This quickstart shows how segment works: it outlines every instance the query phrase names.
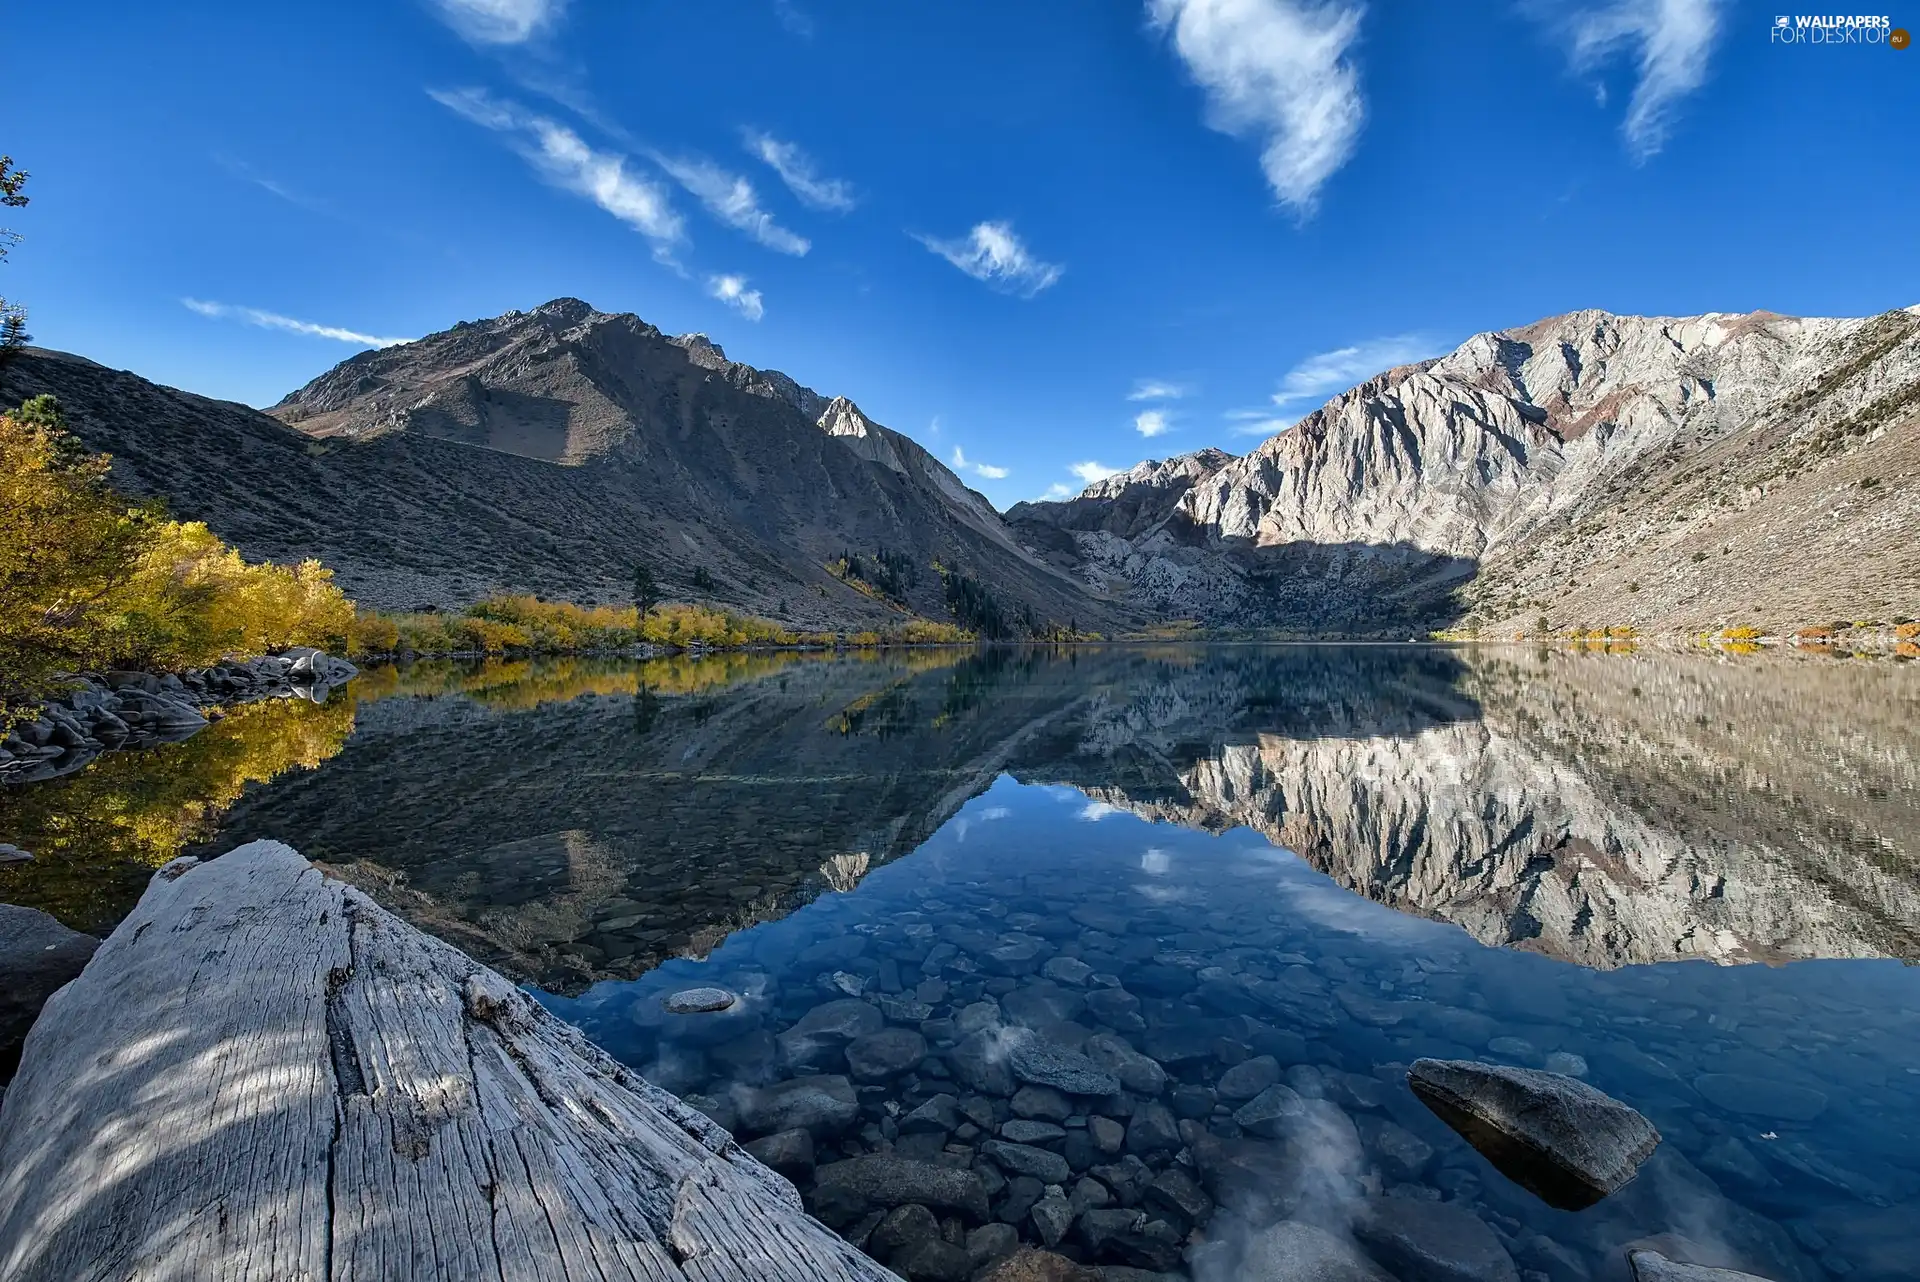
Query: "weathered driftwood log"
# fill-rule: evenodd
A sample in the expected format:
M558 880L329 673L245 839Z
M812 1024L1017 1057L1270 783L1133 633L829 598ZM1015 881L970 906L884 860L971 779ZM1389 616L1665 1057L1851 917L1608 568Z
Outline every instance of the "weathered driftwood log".
M0 1280L181 1280L618 1279L891 1282L893 1277L806 1216L792 1186L738 1149L726 1132L616 1063L499 976L393 916L278 843L255 842L213 861L169 864L79 977L52 998L32 1032L0 1118Z

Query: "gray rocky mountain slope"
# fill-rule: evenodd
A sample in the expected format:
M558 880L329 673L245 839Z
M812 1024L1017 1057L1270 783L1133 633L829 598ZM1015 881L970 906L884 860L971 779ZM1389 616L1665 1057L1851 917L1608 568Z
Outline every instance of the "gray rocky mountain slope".
M69 355L29 349L0 376L0 394L9 404L42 391L58 395L83 443L115 455L115 481L133 493L165 496L176 515L203 520L251 556L324 559L355 598L385 607L456 606L497 591L528 591L577 600L625 600L636 560L650 563L671 596L706 599L806 626L880 627L908 616L948 619L943 571L977 579L1009 617L1107 627L1121 616L1104 600L1020 546L988 502L913 441L868 420L850 400L824 398L781 374L734 363L702 336L669 337L634 316L600 314L577 300L565 299L351 358L263 413L165 388ZM831 570L845 552L871 559L884 550L908 568L882 590Z
M1920 308L1861 319L1806 319L1764 313L1673 318L1578 312L1476 336L1442 358L1389 370L1342 394L1238 460L1205 453L1136 468L1065 503L1021 504L1008 515L1031 545L1102 590L1123 590L1157 611L1219 623L1367 629L1411 618L1491 629L1632 624L1650 630L1866 617L1920 610L1920 564L1910 534L1920 516Z

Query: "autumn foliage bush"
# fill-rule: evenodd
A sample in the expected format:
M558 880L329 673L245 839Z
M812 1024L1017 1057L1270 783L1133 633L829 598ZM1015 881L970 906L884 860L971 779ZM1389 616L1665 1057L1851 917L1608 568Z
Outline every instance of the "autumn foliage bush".
M340 648L353 623L353 607L316 560L292 566L248 562L200 523L172 521L158 504L132 502L110 488L108 456L88 453L68 434L54 398L41 396L0 417L0 654L0 721L52 690L63 672L117 668L173 670L298 644Z

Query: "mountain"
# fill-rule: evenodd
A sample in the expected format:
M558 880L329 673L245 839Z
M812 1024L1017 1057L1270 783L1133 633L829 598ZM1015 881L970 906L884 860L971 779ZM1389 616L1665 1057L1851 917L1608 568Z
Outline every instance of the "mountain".
M1864 319L1804 319L1763 312L1667 319L1582 311L1472 338L1445 357L1389 370L1342 394L1237 460L1197 454L1134 469L1063 503L1024 503L1008 514L1019 535L1060 568L1156 611L1222 624L1397 631L1411 620L1508 632L1547 617L1554 628L1631 624L1648 631L1868 617L1920 610L1920 564L1909 535L1920 518L1920 307Z
M975 581L972 603L1018 631L1025 619L1106 627L1122 616L1109 603L1020 546L993 506L915 442L868 419L850 399L824 397L783 375L733 362L703 335L668 336L635 316L598 313L580 300L563 299L350 358L264 413L167 389L68 355L30 349L0 374L0 393L9 404L42 391L57 394L82 442L115 455L115 481L133 493L165 496L176 515L205 521L252 557L321 557L355 598L385 607L457 606L496 591L524 591L579 600L625 600L636 561L650 563L671 596L708 599L804 626L871 627L917 614L946 620L950 575Z

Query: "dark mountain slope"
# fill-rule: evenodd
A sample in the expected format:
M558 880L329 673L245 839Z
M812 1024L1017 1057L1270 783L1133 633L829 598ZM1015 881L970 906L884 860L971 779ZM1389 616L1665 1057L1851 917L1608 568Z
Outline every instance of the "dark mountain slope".
M849 401L829 401L779 375L730 362L701 336L672 339L633 316L605 316L572 299L352 358L265 413L176 391L63 354L29 350L5 372L0 391L9 403L45 390L59 396L84 443L115 455L117 480L135 493L164 495L177 515L205 521L252 556L323 558L355 597L383 606L457 605L501 589L577 599L622 600L636 560L650 563L673 595L706 598L805 625L868 626L904 617L902 604L930 618L948 618L940 568L978 580L1007 614L1112 627L1114 608L1019 547L989 504L912 441L866 420ZM849 551L869 562L883 550L907 568L884 586L900 601L889 604L871 584L844 582L828 568Z

